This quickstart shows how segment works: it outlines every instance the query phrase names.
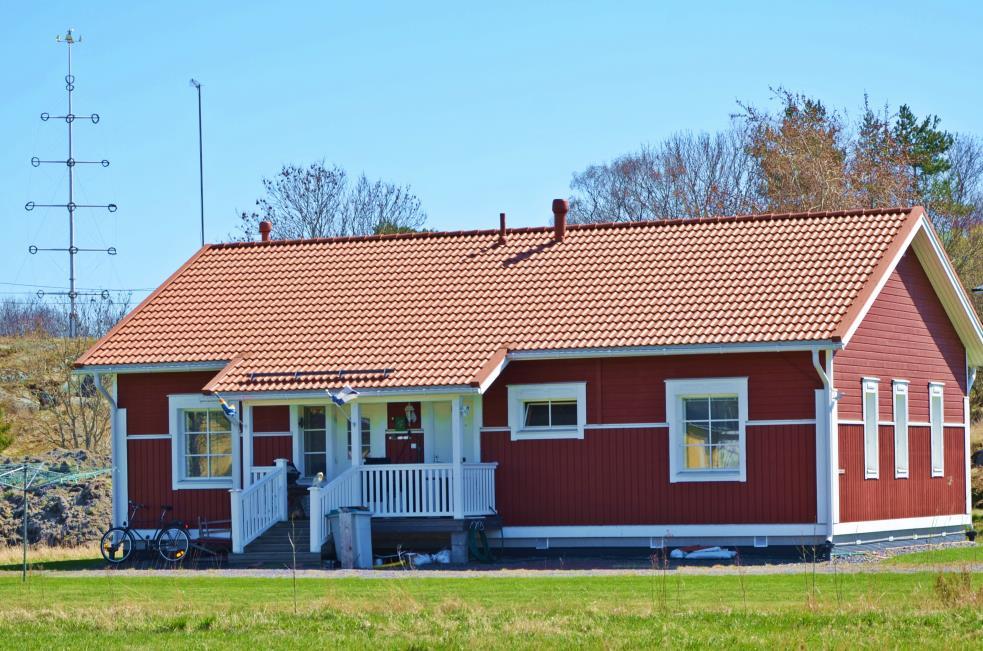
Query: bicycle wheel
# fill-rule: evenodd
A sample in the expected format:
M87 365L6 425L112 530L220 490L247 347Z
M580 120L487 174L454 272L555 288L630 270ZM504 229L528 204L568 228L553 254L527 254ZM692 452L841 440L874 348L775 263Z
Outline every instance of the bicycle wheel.
M100 546L100 550L104 559L108 562L114 564L118 564L123 562L129 558L133 551L136 542L129 530L119 527L114 527L105 532L101 540Z
M190 548L190 539L188 534L185 529L177 526L170 526L161 531L157 539L157 549L162 558L166 561L174 563L180 561L187 555Z

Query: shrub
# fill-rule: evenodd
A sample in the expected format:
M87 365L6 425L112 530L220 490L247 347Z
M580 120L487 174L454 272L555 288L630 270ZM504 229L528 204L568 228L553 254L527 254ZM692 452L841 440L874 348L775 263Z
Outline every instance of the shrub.
M2 451L9 447L13 441L13 436L10 430L12 426L6 419L6 415L3 408L0 406L0 451Z

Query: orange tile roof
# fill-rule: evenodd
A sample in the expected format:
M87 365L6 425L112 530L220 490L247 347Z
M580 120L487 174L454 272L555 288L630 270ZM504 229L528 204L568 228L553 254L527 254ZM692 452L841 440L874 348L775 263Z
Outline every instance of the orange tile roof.
M498 230L207 245L78 361L79 366L217 361L231 362L206 388L218 391L314 390L349 383L356 387L414 387L476 384L503 349L524 350L830 340L842 335L848 313L875 282L875 269L917 221L920 208L865 211L762 215L708 219L569 226L564 241L554 242L552 228L510 229L506 245L497 244ZM315 374L327 370L372 370L343 378Z

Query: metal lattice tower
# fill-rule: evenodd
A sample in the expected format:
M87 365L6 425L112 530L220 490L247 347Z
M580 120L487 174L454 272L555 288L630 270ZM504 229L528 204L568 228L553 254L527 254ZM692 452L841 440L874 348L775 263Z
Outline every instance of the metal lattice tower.
M93 124L97 124L100 118L96 112L86 116L76 115L73 111L73 97L75 79L72 73L72 46L81 42L81 38L70 28L64 36L56 36L56 42L67 45L68 71L65 77L67 96L67 111L65 115L53 116L46 112L41 114L41 120L45 122L51 119L64 120L67 125L68 135L68 152L66 160L42 160L35 156L31 160L32 166L37 167L43 164L61 164L66 166L68 171L68 198L66 204L40 204L30 201L24 206L29 212L37 208L64 208L68 211L69 231L69 243L67 248L40 248L34 244L29 247L29 251L32 255L42 251L67 252L69 257L69 290L65 292L48 292L53 295L67 296L70 302L69 325L69 338L79 336L77 302L79 296L99 296L104 299L109 298L109 291L79 292L76 288L76 265L75 256L81 252L98 252L116 255L116 247L100 248L78 248L75 243L76 235L75 212L81 208L104 208L113 213L118 207L114 204L75 204L74 170L76 165L85 164L93 164L109 167L109 160L103 159L98 161L78 160L74 159L73 134L73 126L76 119L88 120ZM42 299L46 293L40 289L36 294Z

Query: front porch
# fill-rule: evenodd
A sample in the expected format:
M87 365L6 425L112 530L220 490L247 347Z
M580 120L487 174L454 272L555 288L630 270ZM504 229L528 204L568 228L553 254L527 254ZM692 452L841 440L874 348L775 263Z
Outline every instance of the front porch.
M441 398L412 396L383 400L357 400L344 406L330 405L328 400L287 403L264 401L243 401L240 405L242 440L233 442L233 488L231 492L232 554L242 554L247 546L290 515L289 496L299 486L307 486L309 526L303 529L310 537L308 553L319 553L330 536L327 516L342 507L367 508L374 520L384 519L392 525L423 519L457 521L495 515L495 463L480 463L480 398L455 396ZM253 465L253 408L273 404L289 406L292 459L278 458L273 466ZM301 476L294 482L287 482L291 461ZM393 462L394 458L410 462Z

